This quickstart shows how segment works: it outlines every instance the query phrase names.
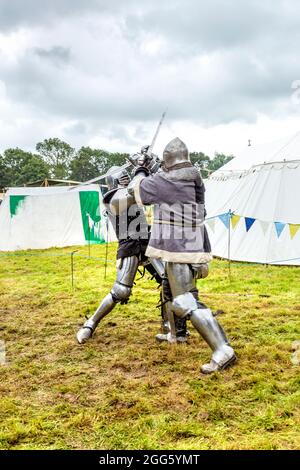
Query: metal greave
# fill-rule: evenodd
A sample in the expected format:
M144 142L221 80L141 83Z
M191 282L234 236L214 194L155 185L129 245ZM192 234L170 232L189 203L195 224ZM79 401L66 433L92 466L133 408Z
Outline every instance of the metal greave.
M224 331L212 314L211 310L207 308L198 308L194 308L188 313L182 315L188 317L195 328L207 343L213 351L223 348L224 346L229 344ZM174 298L195 290L196 288L195 282L192 271L188 264L174 263L166 263L166 270L168 277L173 297ZM196 303L194 299L195 304L196 307Z
M93 330L95 330L99 322L111 311L112 311L116 304L110 292L102 301L101 303L95 312L87 321L84 325L85 327L89 327Z
M132 256L120 260L120 264L117 270L117 275L116 280L110 293L104 298L94 314L87 321L84 326L89 327L95 330L99 322L114 308L117 303L125 303L129 299L138 267L139 261L136 256Z
M212 350L215 351L223 346L228 344L228 341L224 332L215 318L214 318L210 309L196 309L190 316L190 320L195 328L207 343Z

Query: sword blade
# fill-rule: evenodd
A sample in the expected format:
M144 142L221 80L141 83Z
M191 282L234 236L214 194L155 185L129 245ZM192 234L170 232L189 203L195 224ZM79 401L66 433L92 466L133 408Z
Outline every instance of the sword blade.
M167 110L165 110L162 115L160 120L153 138L151 143L147 152L147 153L150 157L154 146L159 132L165 117Z
M151 143L147 152L147 153L150 157L152 153L152 150L156 141L158 134L164 120L167 110L165 110L162 115ZM76 187L83 186L99 182L100 181L105 179L108 175L107 171L105 174L99 176L89 180L76 186ZM126 169L134 165L130 162L126 163L116 170L116 172L119 172L121 168L122 169ZM109 174L114 174L114 172L110 172ZM74 189L74 187L73 186L70 190Z
M105 179L108 175L108 172L105 173L105 174L98 176L81 184L76 187L81 186L92 184ZM133 165L129 162L126 163L114 171L109 173L111 175L118 172L122 169L126 169Z

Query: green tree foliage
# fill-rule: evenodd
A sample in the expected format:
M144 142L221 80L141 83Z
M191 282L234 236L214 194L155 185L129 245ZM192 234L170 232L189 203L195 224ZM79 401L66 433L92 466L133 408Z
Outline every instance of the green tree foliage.
M99 149L93 149L89 147L81 147L77 152L67 143L57 138L50 138L38 143L35 148L39 153L39 155L24 151L18 148L6 150L2 157L0 154L0 188L11 186L19 186L40 179L52 177L60 179L69 179L83 182L105 173L110 167L123 165L129 155L126 153L112 153ZM190 157L192 162L201 172L203 178L207 178L212 173L232 159L232 155L228 156L221 153L216 153L213 159L202 152L191 152Z
M208 167L210 162L210 157L206 155L202 152L192 152L191 151L190 156L191 161L196 168L201 171L201 174L203 178L207 178L209 174L207 170Z
M72 180L79 181L83 182L93 178L102 173L104 173L108 165L109 153L102 150L94 149L87 147L82 147L76 154L71 162L70 167L70 177Z
M40 179L43 179L49 177L49 168L48 166L39 155L32 154L31 152L26 152L18 148L10 149L5 150L3 155L0 159L0 187L4 188L10 186L22 186L27 183Z
M36 148L37 152L42 156L44 160L48 165L50 169L50 173L51 177L61 179L66 179L69 177L70 169L70 164L73 158L76 150L67 143L57 138L49 138L51 139L46 139L42 142L37 143Z
M86 181L93 178L105 173L111 166L116 165L123 165L128 154L116 153L110 153L103 150L96 149L92 149L89 147L82 147L76 154L71 162L70 167L70 179L78 181Z
M224 165L231 160L234 156L232 155L228 156L224 154L219 153L215 153L215 155L213 159L206 155L202 152L191 152L190 155L191 161L201 172L202 178L208 178L210 174L218 169Z
M2 155L0 155L0 189L5 187L6 186L5 182L6 184L5 166L4 160Z
M210 173L215 171L217 170L224 165L234 158L234 156L233 155L229 155L229 156L222 153L215 153L215 155L213 159L210 162L208 166L208 168L210 171Z
M128 153L111 153L110 152L109 157L108 165L106 169L107 170L112 166L119 166L123 165L126 161L126 158L130 157Z

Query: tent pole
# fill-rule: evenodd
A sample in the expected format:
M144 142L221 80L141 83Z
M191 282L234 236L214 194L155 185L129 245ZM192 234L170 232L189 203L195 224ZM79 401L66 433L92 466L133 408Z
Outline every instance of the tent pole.
M229 219L228 236L228 267L229 279L231 283L231 219L232 215L231 210L230 208L228 213Z
M74 254L80 250L76 250L72 252L71 253L71 275L72 287L72 291L74 287Z
M106 281L107 269L108 252L108 216L106 216L106 241L105 258L105 267L104 278Z

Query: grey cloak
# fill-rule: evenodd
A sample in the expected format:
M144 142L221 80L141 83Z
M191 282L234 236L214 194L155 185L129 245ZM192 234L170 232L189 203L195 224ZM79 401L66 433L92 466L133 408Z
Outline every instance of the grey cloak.
M154 205L154 217L150 240L146 251L146 255L153 258L159 258L166 262L187 263L208 263L212 258L210 244L204 222L205 215L204 198L205 187L198 170L188 163L183 168L180 164L168 171L162 171L147 177L137 177L134 187L135 202L140 206L147 205Z

